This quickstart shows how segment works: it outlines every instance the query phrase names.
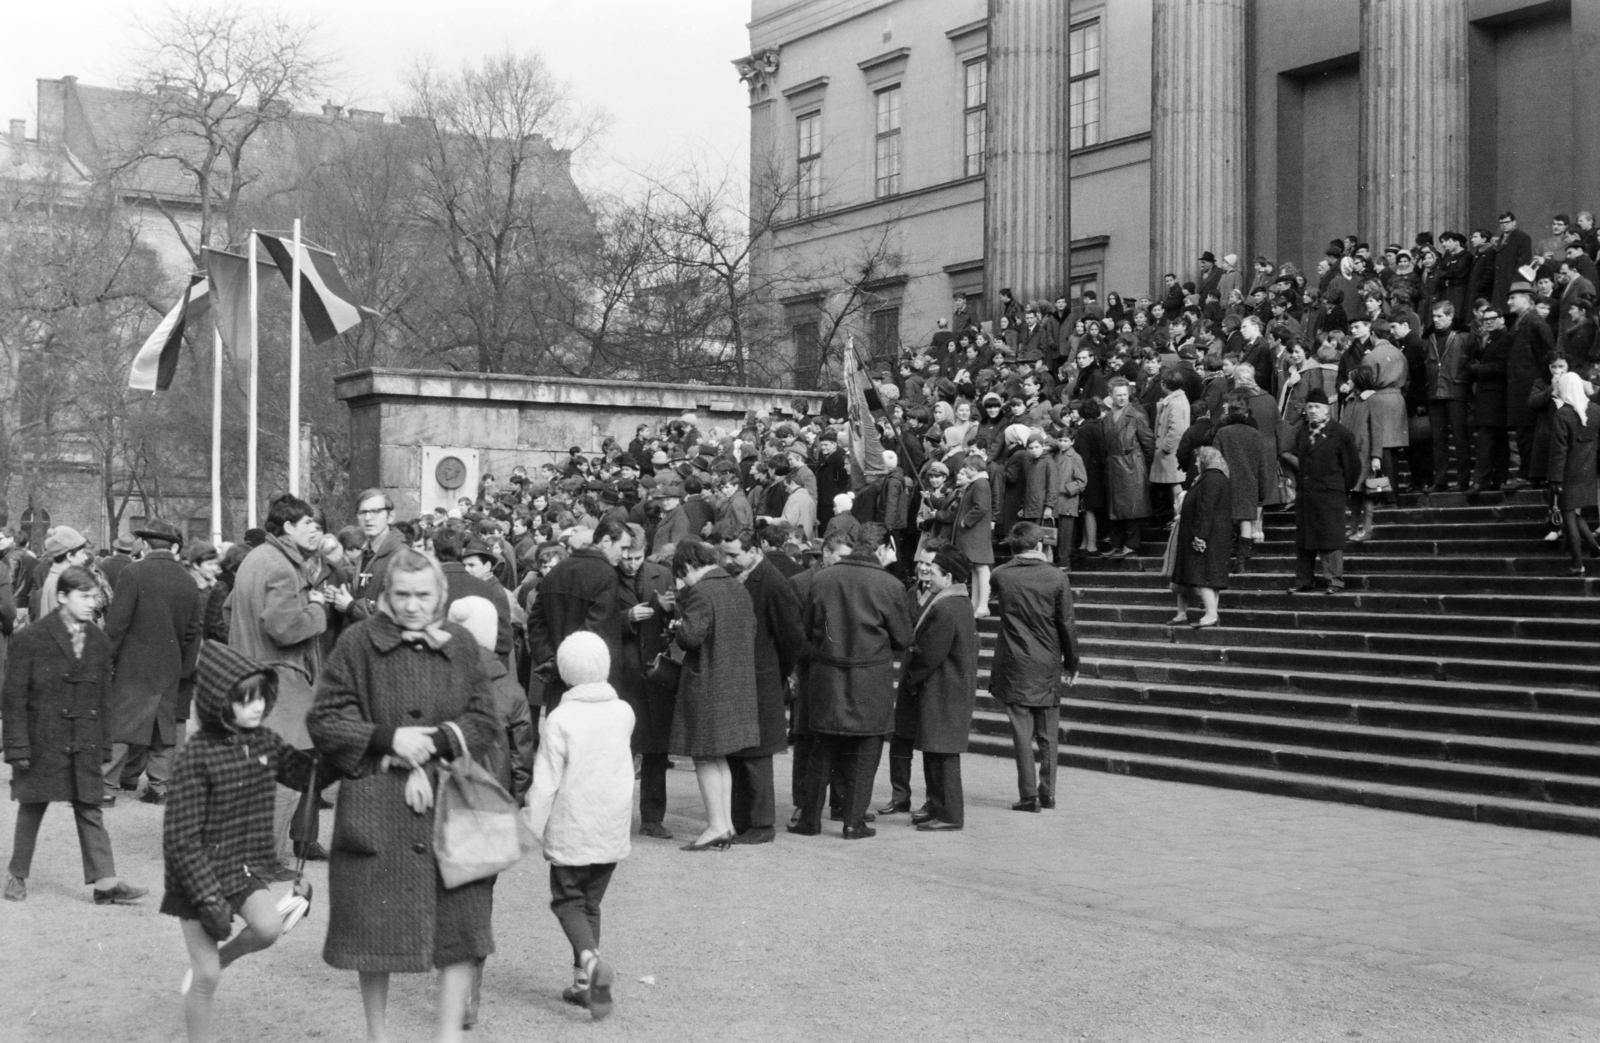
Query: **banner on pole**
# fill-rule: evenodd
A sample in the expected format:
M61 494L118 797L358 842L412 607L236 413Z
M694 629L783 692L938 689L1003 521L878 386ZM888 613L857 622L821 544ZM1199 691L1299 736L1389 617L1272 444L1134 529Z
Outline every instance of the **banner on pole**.
M189 284L176 304L166 314L135 355L130 366L128 387L142 390L163 391L169 388L175 375L185 329L188 324L199 320L210 305L210 285L206 275L192 274Z

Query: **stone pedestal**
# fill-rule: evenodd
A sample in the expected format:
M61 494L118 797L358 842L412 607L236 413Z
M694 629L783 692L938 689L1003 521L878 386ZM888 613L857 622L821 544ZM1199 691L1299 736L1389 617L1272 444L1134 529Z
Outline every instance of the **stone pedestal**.
M1171 270L1182 279L1193 278L1201 252L1246 254L1246 0L1155 0L1153 8L1151 219L1151 287L1162 286L1162 274Z
M1070 273L1070 194L1068 140L1068 48L1070 19L1066 0L989 0L988 39L988 124L986 150L985 227L985 303L993 309L1001 288L1010 288L1018 301L1051 300L1065 292Z
M1468 0L1361 0L1361 70L1359 231L1377 250L1391 241L1409 247L1418 231L1466 231L1468 194Z

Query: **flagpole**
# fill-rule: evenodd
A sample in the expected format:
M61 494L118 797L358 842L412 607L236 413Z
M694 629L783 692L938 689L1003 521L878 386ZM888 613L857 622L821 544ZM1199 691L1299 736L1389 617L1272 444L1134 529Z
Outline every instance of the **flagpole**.
M258 417L259 363L258 340L259 289L257 267L258 237L253 228L248 242L249 294L249 346L247 466L247 528L258 527Z
M295 218L293 226L291 301L290 376L288 481L290 495L300 496L300 422L300 341L301 281L300 275L301 255L301 219Z
M220 544L222 539L223 494L222 489L222 405L224 348L220 328L214 321L214 359L212 388L213 393L211 459L212 522L211 529L213 545ZM213 308L214 320L218 315L218 310Z

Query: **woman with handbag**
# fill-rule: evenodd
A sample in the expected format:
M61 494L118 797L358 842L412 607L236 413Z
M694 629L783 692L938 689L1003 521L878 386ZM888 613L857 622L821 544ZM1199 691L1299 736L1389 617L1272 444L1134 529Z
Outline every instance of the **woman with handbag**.
M369 1041L387 1041L386 1009L390 973L439 970L437 1040L459 1041L475 963L494 952L491 877L446 889L436 859L432 805L441 774L439 763L468 752L483 761L498 736L487 677L473 636L445 618L447 582L439 564L417 552L403 548L394 554L374 614L345 631L324 669L306 726L317 749L341 778L329 859L329 924L323 959L332 967L358 971Z
M1587 546L1600 555L1600 543L1579 512L1597 502L1597 449L1600 445L1600 404L1591 401L1584 380L1576 373L1566 372L1554 378L1554 402L1557 406L1552 434L1548 468L1555 505L1560 513L1572 562L1570 572L1576 575L1584 574L1583 554Z
M1183 498L1170 546L1170 567L1166 570L1177 605L1177 614L1167 622L1169 626L1189 625L1198 630L1218 625L1218 591L1228 586L1230 553L1233 541L1233 494L1230 482L1230 467L1221 450L1214 446L1203 446L1195 452L1195 466L1198 473L1193 485ZM1192 591L1197 594L1203 606L1202 619L1188 625L1188 594Z

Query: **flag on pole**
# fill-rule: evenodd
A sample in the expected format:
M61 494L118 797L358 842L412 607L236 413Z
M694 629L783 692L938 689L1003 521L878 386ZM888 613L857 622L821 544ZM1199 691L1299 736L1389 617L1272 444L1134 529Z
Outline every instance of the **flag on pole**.
M225 343L236 358L246 357L250 346L249 258L224 251L208 248L204 252L208 279L217 327ZM258 269L274 270L275 266L267 262L258 262Z
M164 317L136 354L130 367L128 384L130 388L153 391L168 389L174 377L186 324L202 317L210 303L210 284L206 276L194 273L180 299Z
M847 341L847 357L844 361L844 379L851 424L851 455L854 468L859 475L869 478L887 474L878 428L872 410L883 408L876 389L857 352L852 338Z
M359 324L365 315L377 315L373 310L359 305L335 264L332 253L302 242L300 246L301 311L315 344L321 344ZM292 290L293 275L292 240L265 232L257 232L259 240Z

